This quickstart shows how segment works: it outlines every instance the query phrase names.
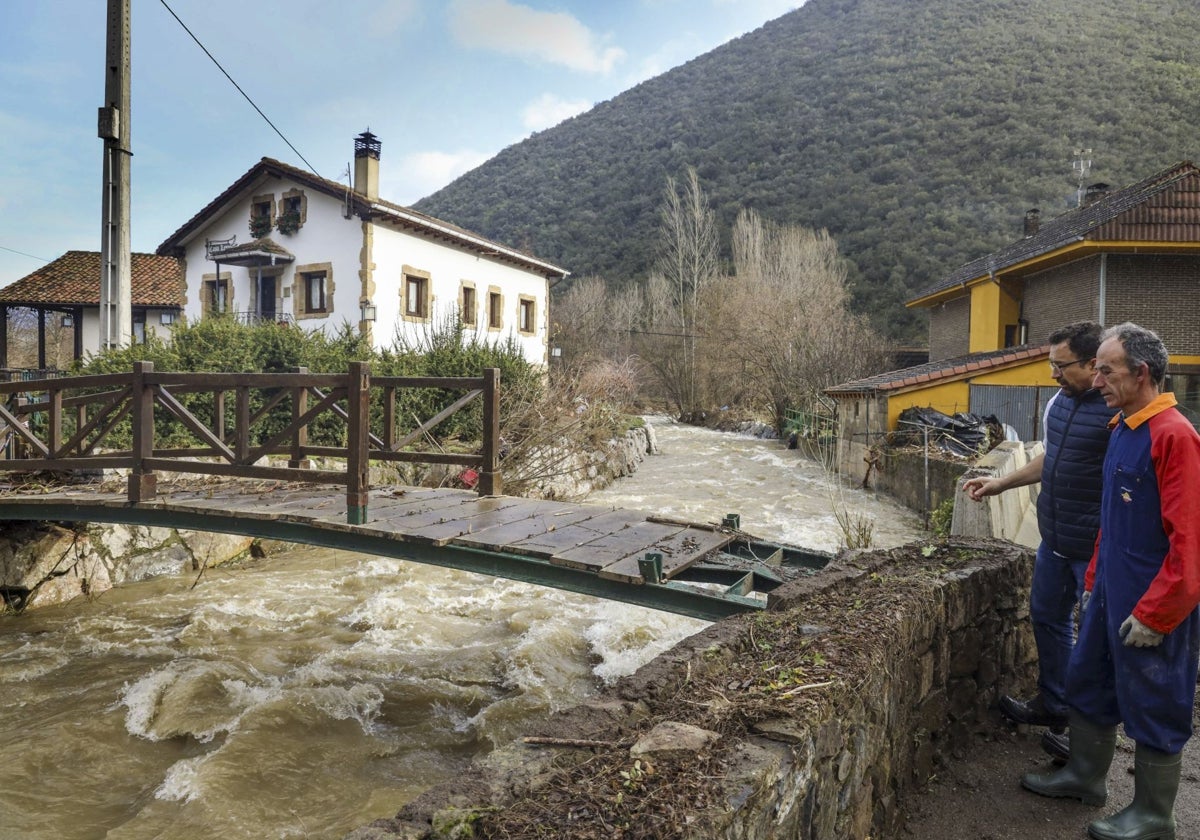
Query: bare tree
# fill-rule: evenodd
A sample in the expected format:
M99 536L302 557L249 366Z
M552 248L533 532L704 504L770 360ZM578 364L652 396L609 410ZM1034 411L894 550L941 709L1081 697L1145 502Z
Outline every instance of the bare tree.
M742 376L771 407L778 427L782 427L785 409L802 405L829 386L880 368L883 358L880 341L862 318L850 312L846 265L829 233L796 226L778 226L763 220L753 211L744 210L739 216L732 235L735 279L723 289L721 305L714 303L706 308L721 321L706 328L723 344L721 354L739 362Z
M14 308L8 313L8 355L10 368L38 368L38 312L32 309ZM73 332L80 325L63 326L63 313L49 311L45 315L46 366L62 368L69 366L73 359Z
M592 276L577 280L555 303L553 313L552 342L562 350L561 366L571 367L597 359L606 359L620 364L631 354L631 332L641 319L641 291L634 286L619 290L610 290L603 278Z
M681 417L694 416L703 406L697 361L697 323L701 296L719 275L718 239L715 216L701 188L696 170L688 167L686 181L681 185L672 177L668 177L664 203L660 213L660 237L657 279L652 277L647 289L656 300L664 285L671 293L670 307L656 306L649 326L663 338L673 338L677 340L658 342L661 351L644 356L663 380L662 384L676 403ZM668 325L676 329L674 337L664 332Z

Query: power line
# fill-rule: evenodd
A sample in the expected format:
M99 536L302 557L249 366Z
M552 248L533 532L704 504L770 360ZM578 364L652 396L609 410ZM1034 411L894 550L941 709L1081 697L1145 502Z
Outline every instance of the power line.
M51 261L49 260L1 245L0 246L0 250L6 251L43 262L47 263Z
M160 2L238 91L287 145L306 165L317 177L321 177L316 170L304 157L245 92L196 36L170 7L165 0L160 0Z

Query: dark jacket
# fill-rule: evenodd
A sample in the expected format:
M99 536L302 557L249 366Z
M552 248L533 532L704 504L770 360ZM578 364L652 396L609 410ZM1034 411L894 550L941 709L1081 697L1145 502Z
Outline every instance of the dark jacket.
M1099 392L1092 389L1074 398L1061 390L1050 407L1046 423L1046 448L1037 507L1039 528L1042 540L1050 549L1061 555L1075 559L1089 559L1092 555L1099 523L1103 462L1110 435L1109 420L1118 412L1106 406Z

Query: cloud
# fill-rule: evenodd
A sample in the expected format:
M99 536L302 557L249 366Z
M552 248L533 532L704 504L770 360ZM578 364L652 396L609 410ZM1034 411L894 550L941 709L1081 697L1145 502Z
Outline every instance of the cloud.
M492 157L494 153L471 150L461 150L453 152L433 151L416 152L405 155L399 162L399 176L382 179L386 182L381 185L381 195L391 199L395 197L401 204L409 204L440 189L462 174L480 165Z
M573 16L563 12L544 12L503 0L454 0L450 12L450 26L455 39L462 45L564 66L580 72L606 74L626 56L621 48L603 46L589 29Z
M522 112L522 121L525 127L532 132L553 126L569 118L584 112L592 107L592 102L585 100L570 101L562 99L553 94L546 93L526 105Z

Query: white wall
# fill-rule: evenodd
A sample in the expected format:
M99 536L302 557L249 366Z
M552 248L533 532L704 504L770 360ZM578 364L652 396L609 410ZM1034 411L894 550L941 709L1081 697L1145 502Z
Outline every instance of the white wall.
M392 346L399 328L411 343L418 343L424 331L457 309L462 280L475 284L480 337L493 340L514 336L529 362L545 366L548 353L548 284L544 277L382 224L375 224L373 238L374 298L378 316L371 333L376 347ZM297 324L305 330L337 330L345 321L356 328L360 322L362 223L357 216L345 220L342 201L283 179L264 178L204 227L200 228L186 244L186 318L195 321L202 314L202 276L214 274L217 265L206 256L204 240L237 237L238 244L250 242L249 222L252 197L273 194L278 214L284 191L303 189L308 203L304 225L290 237L272 229L269 237L294 255L294 262L286 265L277 283L276 311L294 313L295 295L304 293L295 279L295 266L328 263L332 269L332 310L328 315L298 319ZM428 324L415 324L402 319L403 270L406 266L429 275L432 293L432 316ZM230 309L237 312L252 311L255 268L221 265L221 271L232 276ZM488 287L497 287L504 298L503 329L487 330ZM518 332L520 295L535 297L535 333L528 335Z
M406 266L430 276L432 293L431 325L436 325L449 315L458 311L460 290L464 281L472 283L476 291L476 333L482 339L493 341L515 337L526 359L534 364L545 365L547 361L548 329L548 284L544 276L526 271L383 225L377 225L374 240L374 275L377 321L373 332L376 346L389 346L399 331L411 342L417 342L429 325L407 322L402 317L404 301L403 272ZM520 295L535 297L535 333L528 335L518 332ZM503 324L500 330L488 329L488 295L490 287L497 287L503 298Z

